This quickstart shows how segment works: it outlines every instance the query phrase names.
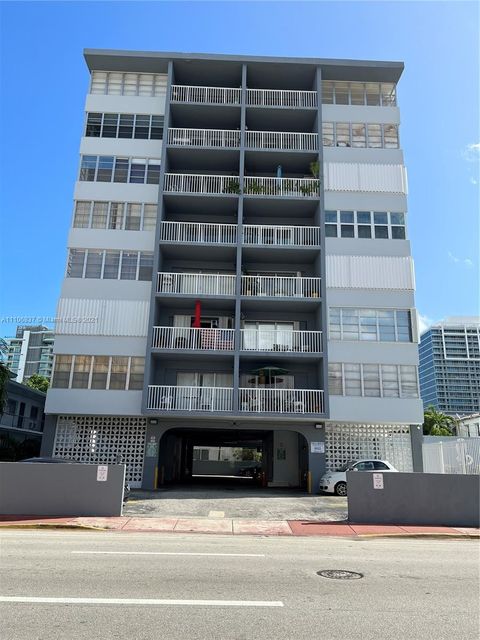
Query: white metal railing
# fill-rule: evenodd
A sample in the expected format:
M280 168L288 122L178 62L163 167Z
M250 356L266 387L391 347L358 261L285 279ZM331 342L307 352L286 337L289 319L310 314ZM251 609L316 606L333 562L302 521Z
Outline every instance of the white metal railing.
M307 331L280 329L241 329L241 349L247 351L264 351L287 352L322 353L322 331Z
M254 388L239 388L239 406L241 412L294 413L307 413L320 414L324 412L323 390L297 389L276 389Z
M311 91L285 90L263 89L247 89L247 104L255 106L273 106L310 108L317 107L317 91Z
M233 224L196 223L190 222L175 222L165 221L161 223L160 234L160 241L167 242L180 242L212 244L235 244L237 241L237 225Z
M288 150L302 150L313 151L318 150L318 134L312 133L263 131L246 131L246 147L251 148Z
M260 225L243 225L243 231L242 242L246 245L299 246L320 246L321 242L321 238L320 227L300 226Z
M157 293L163 293L205 295L220 295L231 296L235 295L235 286L236 276L227 274L209 274L187 273L169 273L159 272L157 278Z
M242 276L242 282L241 293L243 296L272 297L318 298L320 295L320 287L321 279L317 277L270 276Z
M240 131L234 130L212 129L178 128L169 128L168 133L168 144L179 146L192 146L226 148L236 148L240 146Z
M172 85L171 92L171 102L178 102L206 103L215 104L240 104L241 100L241 88L212 87L183 85Z
M188 349L205 350L234 350L234 343L235 329L203 328L161 326L153 326L152 348L165 349L177 349L184 350Z
M212 194L240 194L239 176L191 174L167 173L165 175L164 192Z
M422 446L424 473L430 473L463 474L480 474L480 437L457 438L451 437L442 439L440 436L425 437Z
M149 385L148 390L147 409L152 409L170 411L205 411L209 412L224 411L233 411L233 388L158 385Z
M247 195L258 195L304 197L319 197L320 191L320 184L318 179L306 178L287 178L265 177L244 177L244 193Z

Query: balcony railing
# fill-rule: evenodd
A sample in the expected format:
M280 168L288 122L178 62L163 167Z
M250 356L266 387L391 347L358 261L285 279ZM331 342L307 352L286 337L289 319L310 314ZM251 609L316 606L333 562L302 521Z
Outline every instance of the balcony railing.
M281 329L241 329L241 349L244 351L268 351L283 352L306 353L322 353L322 331L305 331Z
M314 197L318 198L320 193L320 184L318 179L306 178L247 177L244 177L244 193L247 195L287 196L288 197Z
M214 387L178 386L156 385L149 385L148 390L147 408L151 409L173 411L204 411L208 412L225 411L233 411L233 388Z
M168 273L160 272L157 277L157 293L202 295L225 296L231 296L235 295L235 288L236 276L227 274L201 274L179 273Z
M167 242L181 242L207 244L235 244L237 241L237 225L231 224L198 223L188 222L175 222L165 221L161 223L160 234L160 241Z
M234 194L238 195L240 192L239 176L212 175L167 173L165 176L164 192L186 193L207 194Z
M239 388L240 396L240 411L251 413L297 413L320 414L324 412L323 390L295 389L275 389L253 388Z
M180 128L170 128L168 131L168 144L178 146L195 146L209 148L238 148L240 145L240 131L234 130L210 129Z
M243 244L249 245L288 246L320 246L321 242L321 238L320 227L294 226L266 225L243 225Z
M283 90L263 89L247 89L247 104L253 106L272 106L304 108L312 108L317 107L317 92L313 91Z
M181 102L231 105L240 104L241 100L241 88L235 88L213 87L178 85L172 85L171 94L171 102Z
M241 293L243 296L262 297L277 297L316 298L320 297L320 289L321 279L317 277L270 276L242 276L242 282Z
M318 150L318 134L313 133L280 132L268 131L246 131L246 147L251 148L269 149L314 151Z
M235 329L202 328L182 327L175 327L167 326L163 327L153 326L152 348L161 349L188 350L201 350L210 351L225 350L230 351L234 349L234 341Z

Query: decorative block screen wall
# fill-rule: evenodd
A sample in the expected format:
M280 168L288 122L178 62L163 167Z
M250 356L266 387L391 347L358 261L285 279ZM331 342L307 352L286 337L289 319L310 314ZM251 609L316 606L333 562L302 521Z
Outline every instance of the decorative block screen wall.
M413 471L412 452L411 446L410 427L401 425L327 424L325 436L326 466L327 470L332 471L340 469L344 464L350 461L367 458L387 460L400 471L407 472Z
M140 487L142 482L146 431L146 418L95 416L62 416L58 417L53 453L55 457L69 458L79 462L99 464L114 464L120 461L126 464L126 478L130 483L132 487Z

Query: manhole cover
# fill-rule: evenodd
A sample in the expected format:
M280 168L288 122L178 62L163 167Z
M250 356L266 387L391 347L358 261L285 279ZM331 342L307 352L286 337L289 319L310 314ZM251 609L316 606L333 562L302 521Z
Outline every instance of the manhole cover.
M361 573L344 570L323 570L317 572L317 575L327 578L333 579L346 580L362 579L365 576Z

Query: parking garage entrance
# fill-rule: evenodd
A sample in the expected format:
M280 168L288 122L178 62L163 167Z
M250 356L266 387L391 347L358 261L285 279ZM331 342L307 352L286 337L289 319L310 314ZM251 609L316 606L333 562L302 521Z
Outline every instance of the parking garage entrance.
M299 432L282 430L247 430L199 429L180 428L167 431L160 441L159 454L157 488L174 484L211 486L220 487L284 487L305 489L307 485L308 459L307 440Z

